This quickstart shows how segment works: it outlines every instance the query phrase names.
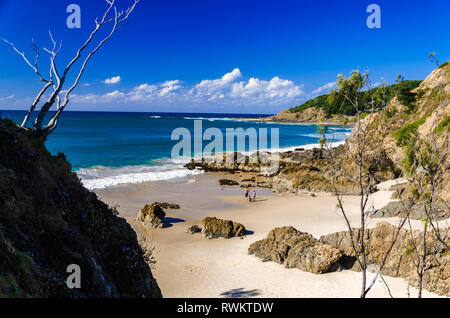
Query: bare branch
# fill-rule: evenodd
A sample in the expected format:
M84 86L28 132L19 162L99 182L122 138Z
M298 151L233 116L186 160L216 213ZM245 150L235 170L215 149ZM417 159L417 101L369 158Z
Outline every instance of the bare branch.
M69 101L69 96L78 84L87 64L90 59L115 33L118 25L126 20L134 9L139 0L134 0L133 6L129 7L124 13L123 11L119 13L114 5L115 1L111 0L112 1L106 1L109 5L109 6L99 23L96 18L96 28L91 33L88 39L78 51L75 57L68 65L64 71L61 80L64 81L68 71L75 62L81 57L81 53L91 41L94 36L102 26L112 21L114 21L113 27L108 35L102 40L99 43L85 58L72 86L65 92L65 95L61 103L58 102L58 106L57 111L50 120L44 130L47 133L51 133L56 128L58 121L60 115L68 103ZM107 20L107 16L112 9L114 10L114 18ZM123 17L119 19L122 15Z
M37 47L34 43L34 40L32 40L32 47L36 52L35 64L33 65L28 59L25 55L25 53L18 50L14 44L3 38L2 39L3 41L11 46L15 52L21 56L27 64L27 65L31 67L38 76L40 80L44 82L48 82L48 80L44 79L40 72L39 71L38 67L39 51Z

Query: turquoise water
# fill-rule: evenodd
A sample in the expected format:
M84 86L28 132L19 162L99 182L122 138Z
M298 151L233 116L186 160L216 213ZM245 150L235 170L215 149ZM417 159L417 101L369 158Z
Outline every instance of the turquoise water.
M255 128L257 132L262 128L266 128L268 133L268 148L273 147L270 142L271 136L271 129L278 128L279 134L279 143L274 150L286 150L297 147L312 147L318 143L317 125L305 125L253 122L244 119L266 116L250 114L201 114L179 113L141 113L109 112L68 112L62 114L57 130L48 139L46 144L51 153L55 154L59 152L65 153L72 166L87 187L92 189L113 186L123 183L146 182L186 177L193 174L201 173L201 171L190 171L183 168L183 164L189 160L175 160L171 158L172 147L180 141L171 139L171 134L175 128L187 128L194 137L194 121L201 122L203 131L212 127L219 129L224 135L227 128L241 128L245 130L249 128ZM329 132L335 142L344 141L350 131L349 127L330 127ZM13 119L18 122L23 118L25 111L2 111L1 117ZM258 150L250 146L247 139L245 149L239 148L233 150L250 151ZM225 147L225 136L223 150L231 151ZM210 142L204 140L203 147Z

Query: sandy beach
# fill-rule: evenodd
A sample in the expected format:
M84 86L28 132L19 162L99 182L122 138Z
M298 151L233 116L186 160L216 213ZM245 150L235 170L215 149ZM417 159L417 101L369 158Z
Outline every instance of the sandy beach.
M358 297L360 288L360 273L347 270L319 275L313 274L296 269L288 269L279 264L272 262L263 263L260 259L247 253L250 244L267 236L272 228L290 225L301 231L309 233L318 238L322 235L347 229L343 219L336 207L336 199L329 194L303 195L277 195L263 189L257 189L257 202L248 203L243 196L243 189L238 187L220 187L218 181L220 174L204 174L182 180L142 185L128 185L96 191L101 199L110 205L119 204L120 216L124 217L138 233L142 231L150 245L155 247L154 254L157 262L152 270L165 297ZM248 234L245 238L219 239L207 240L201 233L191 234L185 233L188 226L199 224L204 216L214 216L242 223L248 229ZM182 205L180 210L166 210L167 219L172 226L162 229L144 229L136 224L135 218L139 210L145 205L155 201L172 202ZM393 297L408 297L408 283L404 279L384 276ZM373 194L370 201L376 208L380 208L389 201L392 193L387 189L395 181L389 181L379 185L379 191ZM357 228L359 219L358 210L359 198L355 196L346 196L344 202L352 224ZM380 278L368 296L373 297L390 297L385 285ZM397 225L398 218L370 219L367 226L371 227L383 220ZM410 287L410 297L416 297L417 289ZM424 291L424 297L437 297L436 294ZM413 227L419 228L421 222L413 222ZM375 274L369 272L369 279Z

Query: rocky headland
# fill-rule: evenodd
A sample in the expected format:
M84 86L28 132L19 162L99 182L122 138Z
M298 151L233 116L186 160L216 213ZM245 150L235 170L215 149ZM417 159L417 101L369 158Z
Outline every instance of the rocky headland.
M117 216L117 210L108 206L97 198L96 194L84 188L63 154L52 156L46 149L42 140L24 130L16 141L17 126L13 122L0 119L0 297L93 297L161 297L161 292L148 264L145 260L145 252L138 242L136 233L124 219ZM69 288L66 284L69 274L66 269L72 264L78 265L81 272L81 288Z

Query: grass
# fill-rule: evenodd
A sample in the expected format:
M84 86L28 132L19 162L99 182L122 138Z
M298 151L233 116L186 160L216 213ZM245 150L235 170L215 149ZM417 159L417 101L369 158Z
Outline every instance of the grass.
M448 116L445 118L438 124L437 129L438 133L440 133L446 128L448 133L449 131L450 133L450 116Z
M404 146L408 144L412 143L412 138L414 133L415 134L420 126L424 123L427 117L428 116L425 116L414 122L408 124L395 131L393 134L397 142L397 146Z

